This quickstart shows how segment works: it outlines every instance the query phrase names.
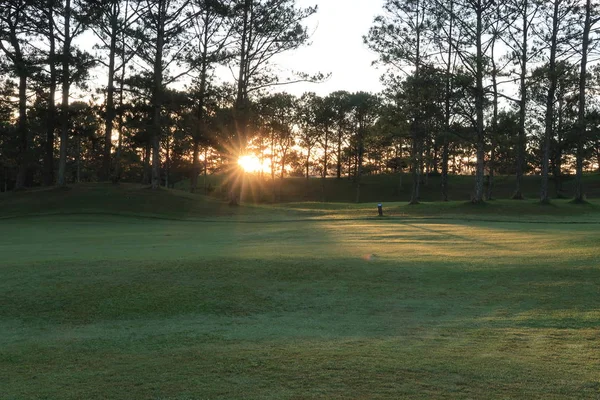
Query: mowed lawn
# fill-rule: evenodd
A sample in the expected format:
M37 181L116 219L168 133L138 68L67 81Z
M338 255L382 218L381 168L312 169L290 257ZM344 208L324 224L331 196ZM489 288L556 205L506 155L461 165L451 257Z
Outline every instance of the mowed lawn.
M179 221L96 215L63 215L0 220L0 398L5 399L348 399L464 399L507 398L550 399L569 398L598 399L600 395L600 225L562 222L534 223L445 220L392 219L268 219Z

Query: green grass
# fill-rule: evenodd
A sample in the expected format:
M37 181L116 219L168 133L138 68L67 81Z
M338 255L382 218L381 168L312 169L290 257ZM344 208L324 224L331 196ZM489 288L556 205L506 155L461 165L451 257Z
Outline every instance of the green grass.
M46 188L21 192L0 194L0 219L30 216L68 215L100 215L129 216L160 219L193 220L212 218L249 218L265 213L261 207L230 207L225 203L214 198L190 194L184 191L163 189L153 191L146 186L133 184L114 185L106 182L106 184L82 184L64 188ZM289 217L291 212L279 213L280 217ZM271 212L271 217L278 217Z
M333 177L328 177L323 188L322 179L316 178L307 179L290 177L283 180L276 179L275 184L276 201L285 203L292 202L354 202L356 198L354 182L347 178L337 179ZM409 174L366 175L361 178L361 202L408 202L411 196L412 178ZM246 202L273 203L273 192L270 177L262 179L248 174L244 180L245 184L242 196ZM450 200L462 202L471 200L476 177L463 175L450 175L448 193ZM492 196L497 199L509 199L513 197L517 179L513 176L495 176ZM420 191L421 200L427 202L436 202L441 200L441 177L432 175L422 183ZM534 201L539 198L541 180L540 176L524 176L522 187L523 195L528 199ZM583 177L584 191L589 198L600 198L600 173L586 173ZM207 184L216 189L212 194L216 197L226 197L228 190L220 190L224 177L219 175L207 176ZM561 198L573 198L575 191L575 179L571 176L563 176ZM183 181L176 184L176 188L184 191L189 189L189 181ZM557 198L554 182L551 178L549 184L550 195Z
M151 197L144 188L89 185L71 190L16 194L0 198L0 359L1 399L252 399L353 398L357 399L596 398L600 395L600 273L598 205L575 206L561 201L547 209L532 202L492 202L476 209L463 202L419 205L385 204L390 217L375 218L371 205L297 203L282 207L229 207L205 198L165 190ZM127 200L143 204L141 213L128 204Z

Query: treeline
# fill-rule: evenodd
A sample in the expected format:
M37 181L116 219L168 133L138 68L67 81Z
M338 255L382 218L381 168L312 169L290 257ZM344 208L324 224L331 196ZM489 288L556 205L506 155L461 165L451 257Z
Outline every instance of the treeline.
M182 142L196 172L200 170L199 155L201 146L209 144L222 153L234 143L241 145L247 141L252 99L268 88L298 81L318 81L324 77L319 74L312 76L299 72L283 77L272 64L273 57L306 44L308 36L302 22L316 11L316 7L300 8L291 0L8 0L0 2L0 72L4 78L1 93L0 164L3 170L3 187L19 189L40 184L62 186L85 174L87 179L118 181L132 170L140 169L143 180L158 188L164 176L165 163L169 164L170 142L174 136L186 135ZM89 85L94 68L101 68L104 81L97 95L86 103L72 102L72 97L91 92ZM233 83L221 84L215 79L215 69L221 65L236 75ZM186 91L171 90L175 84L186 81ZM214 127L220 120L224 126Z
M584 196L581 177L585 164L597 164L599 123L597 97L599 73L592 60L598 45L600 7L597 2L573 0L409 0L401 2L389 0L365 39L367 44L380 55L379 62L390 67L386 80L390 98L398 99L395 104L409 126L413 147L412 167L414 178L413 201L417 201L421 167L428 143L434 141L442 155L442 197L447 199L447 172L451 151L457 137L468 137L475 160L475 184L472 198L475 203L493 196L493 178L501 163L509 162L517 178L514 198L522 198L521 184L523 175L533 171L541 173L540 201L549 202L548 182L551 169L560 194L560 174L574 170L576 177L576 201L582 201ZM488 175L487 193L484 193L486 170Z
M532 173L541 174L540 201L549 202L551 176L556 196L561 194L561 176L576 175L576 201L584 200L581 174L600 167L600 128L598 46L600 35L600 7L596 2L569 0L537 1L527 0L388 0L363 41L379 55L378 63L386 68L382 94L338 91L322 97L309 92L299 97L278 91L287 84L303 81L319 82L327 77L299 72L284 74L276 68L277 55L305 46L309 39L305 23L318 9L296 7L295 0L4 0L0 6L0 72L4 78L0 98L0 161L2 190L85 181L140 181L157 187L190 177L190 191L196 191L201 173L235 173L239 156L250 154L256 156L259 174L274 181L287 175L353 178L356 186L356 201L360 201L360 177L367 173L412 172L411 202L418 203L420 186L433 174L441 176L440 198L448 201L448 174L474 174L473 202L493 198L494 175L517 175L514 198L522 198L522 176ZM95 91L90 86L90 75L99 70L104 83ZM236 202L236 179L230 179L230 200ZM220 68L232 77L229 82L217 79ZM92 37L96 48L77 46ZM93 96L75 99L85 92Z

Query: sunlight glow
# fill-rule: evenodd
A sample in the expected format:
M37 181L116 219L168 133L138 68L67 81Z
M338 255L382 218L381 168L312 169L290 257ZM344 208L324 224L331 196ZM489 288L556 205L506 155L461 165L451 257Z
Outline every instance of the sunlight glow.
M257 156L251 155L242 156L238 159L238 163L245 172L254 173L259 172L264 168L261 165L260 161Z

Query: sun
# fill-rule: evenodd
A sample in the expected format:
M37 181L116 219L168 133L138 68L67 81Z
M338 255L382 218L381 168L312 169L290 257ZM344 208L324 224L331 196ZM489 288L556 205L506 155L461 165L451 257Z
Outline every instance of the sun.
M246 172L253 173L258 172L262 169L260 161L257 156L251 155L241 156L238 160L238 165Z

